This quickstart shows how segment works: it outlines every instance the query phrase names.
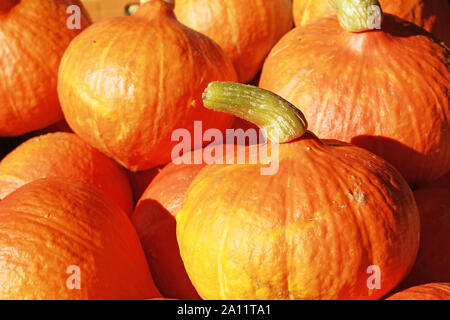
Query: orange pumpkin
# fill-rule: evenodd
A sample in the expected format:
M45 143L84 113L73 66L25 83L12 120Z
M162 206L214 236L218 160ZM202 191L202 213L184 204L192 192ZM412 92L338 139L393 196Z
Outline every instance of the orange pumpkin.
M419 241L419 215L411 190L401 175L387 162L365 150L339 141L323 142L306 130L306 121L300 111L283 99L262 89L238 84L218 82L209 85L204 95L204 106L233 113L253 122L265 131L269 140L283 144L269 144L268 157L253 165L233 164L228 165L214 164L204 167L190 185L184 197L183 205L176 215L177 238L185 268L196 290L203 299L376 299L382 297L396 286L410 270L416 257ZM266 159L278 162L278 171L272 175L260 175ZM368 285L372 273L381 270L380 287ZM280 151L274 155L275 145Z
M211 80L233 81L237 77L233 66L220 47L207 37L180 24L176 19L170 5L160 0L152 0L145 4L132 16L113 18L96 23L73 41L65 53L60 66L58 85L58 91L63 111L71 128L85 140L132 171L142 171L169 162L171 158L171 150L178 141L170 141L174 129L184 128L193 133L194 120L202 121L203 131L212 128L224 129L232 123L232 116L209 111L204 113L201 100L201 92Z
M57 132L32 138L22 144L6 156L0 163L0 200L13 191L25 184L37 179L49 177L56 177L75 178L91 183L113 199L126 213L131 214L133 205L131 188L126 171L113 161L72 133Z
M433 282L450 282L450 250L444 248L443 244L449 243L450 237L450 189L431 187L421 189L414 191L415 199L419 209L421 222L421 236L418 256L412 270L403 284L409 286Z
M439 39L450 45L450 32L448 26L448 22L450 19L450 6L448 0L394 0L379 0L384 12L389 13L416 24L435 35ZM294 21L296 26L304 26L322 17L334 15L335 13L328 0L293 0L293 11Z
M448 90L450 86L450 72L448 66L448 51L424 34L424 30L414 25L390 15L384 15L382 30L364 31L370 29L369 24L351 32L341 27L339 23L367 23L352 16L340 15L340 21L335 17L323 18L303 28L296 28L286 35L274 48L266 61L261 75L260 86L280 95L304 111L309 120L311 129L321 138L332 138L346 141L369 150L387 160L395 166L412 186L432 181L450 170L450 130L449 126L450 110ZM360 16L369 15L370 11L362 5ZM333 0L338 4L346 1Z
M430 283L422 285L413 287L396 293L388 297L387 300L450 300L450 283Z
M271 49L285 33L293 27L292 14L292 5L290 0L226 0L175 0L175 14L180 21L190 27L208 36L217 42L229 56L233 62L241 82L248 82L253 79L261 68L265 58Z
M49 178L34 181L18 189L0 202L0 247L2 251L0 258L0 299L7 299L143 299L161 297L155 287L138 238L130 221L124 212L107 197L89 184L77 180L62 178Z
M191 182L204 165L170 163L160 171L142 195L132 216L132 221L139 236L156 285L162 294L167 297L189 300L195 300L200 298L189 279L180 256L176 235L175 217L182 204L185 193ZM193 153L202 152L201 148Z
M63 118L57 95L57 74L60 60L66 48L72 39L92 22L79 0L2 0L0 4L0 32L1 36L0 45L0 81L2 85L0 91L0 136L17 136L35 130L43 128ZM80 10L80 29L69 29L66 25L72 21L67 8L75 4Z

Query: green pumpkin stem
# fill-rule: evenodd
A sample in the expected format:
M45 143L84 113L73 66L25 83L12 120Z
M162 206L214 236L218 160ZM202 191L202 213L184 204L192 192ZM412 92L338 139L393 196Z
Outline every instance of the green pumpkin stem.
M230 82L221 82L218 81L210 83L203 93L203 102L205 107L216 111L225 112L241 118L250 122L258 126L265 134L270 141L277 143L286 143L301 137L305 132L307 128L307 122L302 112L289 102L277 95L269 91L253 86Z
M383 14L378 0L329 0L330 5L335 9L341 27L350 32L363 32L381 28L381 23L383 18Z

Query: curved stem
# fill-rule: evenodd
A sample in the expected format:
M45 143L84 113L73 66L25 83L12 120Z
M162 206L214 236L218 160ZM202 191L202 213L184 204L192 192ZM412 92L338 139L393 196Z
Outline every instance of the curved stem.
M336 11L341 27L348 31L355 32L362 32L377 29L381 29L381 23L383 18L383 14L378 0L329 0L329 2Z
M19 0L0 0L0 13L6 13L8 12L21 1Z
M267 138L272 142L281 143L289 142L302 136L305 132L307 128L307 122L302 112L289 102L277 95L269 91L253 86L230 82L221 82L217 81L210 83L203 93L203 103L206 108L218 111L229 113L253 123L263 130Z

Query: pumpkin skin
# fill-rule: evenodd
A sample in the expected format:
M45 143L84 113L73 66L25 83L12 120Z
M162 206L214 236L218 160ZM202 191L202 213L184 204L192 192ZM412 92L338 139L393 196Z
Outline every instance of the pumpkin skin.
M275 175L265 176L260 173L261 165L209 165L203 168L191 184L184 198L183 206L176 216L177 235L181 256L190 279L202 299L380 299L398 284L413 265L419 244L419 217L412 193L403 177L387 162L365 150L342 142L322 142L309 132L302 137L290 143L279 145L279 170ZM382 271L381 289L368 289L366 283L370 275L365 272L370 265L378 265Z
M448 22L450 19L450 6L447 0L394 0L379 0L383 12L395 15L403 19L416 24L434 35L434 36L448 44L450 43L450 33L448 27ZM293 11L294 21L296 26L304 26L322 17L336 15L334 10L327 0L293 0Z
M132 219L145 253L156 285L162 294L167 297L188 300L196 300L200 299L187 274L180 256L176 235L176 224L175 217L182 204L185 192L194 178L205 164L180 164L168 163L154 179L142 195L136 206ZM202 152L201 148L193 153Z
M63 118L57 95L57 76L60 60L66 48L72 39L91 23L90 18L79 0L20 0L3 0L0 9L0 31L1 35L0 48L0 80L2 84L0 91L0 136L16 136L49 126ZM77 5L81 10L81 30L67 28L67 21L71 15L65 12L70 5Z
M138 238L132 225L125 213L108 197L89 184L77 180L62 178L49 178L34 181L15 191L0 202L0 246L2 250L0 257L0 299L35 299L143 299L161 297L155 287ZM66 273L67 267L72 265L79 266L81 276L80 289L69 290L66 284L70 274Z
M290 0L229 0L225 1L219 0L176 0L175 5L175 13L179 21L215 40L224 50L231 59L239 76L239 82L248 82L253 79L261 68L265 58L271 49L285 33L293 27L292 12L292 5Z
M448 121L450 114L448 90L450 86L450 74L448 66L448 51L424 34L425 30L386 13L381 30L358 33L345 32L340 26L336 17L323 18L303 28L296 28L283 37L265 61L259 86L278 94L300 108L308 119L311 130L321 138L332 138L348 142L367 149L389 161L400 171L412 186L420 185L438 178L450 170L450 131Z
M396 293L387 298L387 300L450 300L450 283L430 283L422 285L413 287Z
M112 198L127 214L131 214L133 207L131 187L126 171L113 161L72 133L57 132L36 137L29 139L7 155L0 163L0 200L23 185L37 179L51 177L61 177L78 179L92 184Z
M450 282L450 250L442 250L443 244L449 243L450 231L450 189L432 187L420 189L413 192L419 209L421 221L421 237L418 255L414 267L403 284L408 287L421 284L435 282Z
M202 121L204 131L210 128L224 129L231 124L233 118L228 115L202 109L201 93L210 81L220 79L231 82L237 78L233 65L218 45L208 38L184 26L177 21L170 6L161 0L153 0L143 5L133 16L114 18L98 22L84 32L71 43L63 57L59 72L58 91L63 111L67 121L74 132L89 143L117 161L131 171L141 171L170 162L172 149L178 142L170 140L174 129L186 128L193 134L194 120Z

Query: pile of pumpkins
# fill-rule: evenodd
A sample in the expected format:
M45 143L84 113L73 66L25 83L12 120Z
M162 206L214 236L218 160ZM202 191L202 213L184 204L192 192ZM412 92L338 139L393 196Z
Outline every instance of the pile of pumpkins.
M135 13L93 23L79 0L1 0L0 11L0 299L391 299L450 299L450 109L449 88L450 5L447 0L251 0L143 0ZM265 132L269 149L279 145L277 173L262 176L263 158L252 164L173 161L173 131L184 128L194 135L194 122L201 121L202 131L259 128ZM193 160L211 141L203 141L178 156ZM240 146L248 155L261 145L245 145Z

